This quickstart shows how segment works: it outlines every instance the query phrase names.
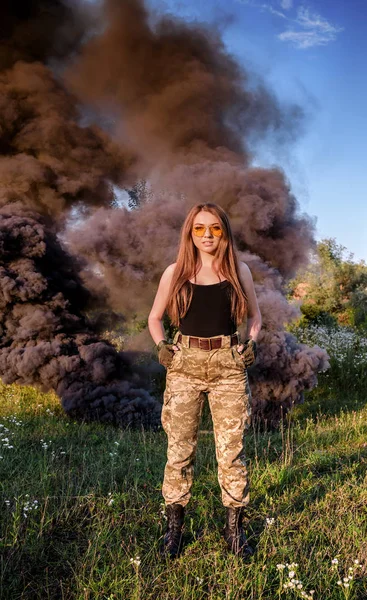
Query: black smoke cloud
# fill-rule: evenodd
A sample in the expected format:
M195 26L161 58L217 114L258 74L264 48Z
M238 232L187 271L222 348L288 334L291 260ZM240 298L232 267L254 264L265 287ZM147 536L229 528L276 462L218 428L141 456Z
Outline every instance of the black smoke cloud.
M1 336L0 369L4 383L33 384L43 391L55 390L62 400L65 410L72 416L90 420L95 419L127 425L147 424L155 426L159 423L159 405L143 387L147 385L136 370L131 370L131 362L110 344L98 337L92 325L84 316L93 301L90 293L82 284L78 275L76 260L64 251L56 238L39 216L15 205L1 209L0 216L1 245L0 250L0 286Z
M106 299L110 308L128 315L135 312L147 315L162 270L174 259L180 226L189 207L199 201L215 201L229 213L240 255L252 268L264 320L259 363L253 373L254 410L268 418L300 399L303 390L315 386L317 372L327 366L326 354L318 348L311 349L299 344L283 327L295 315L282 294L284 283L306 260L313 243L313 221L300 213L283 172L251 167L251 143L274 131L284 138L294 136L301 126L302 114L298 107L281 107L272 93L259 80L255 80L228 55L216 31L169 17L149 14L141 0L107 0L89 14L86 5L76 11L61 2L7 3L1 7L4 57L0 74L0 176L3 184L0 199L4 229L3 246L4 290L8 290L2 319L3 343L1 373L10 380L56 389L68 413L124 422L126 418L149 422L157 418L157 407L136 371L134 376L126 358L96 336L96 329L85 317L86 311ZM127 187L142 179L148 180L149 198L134 211L115 207L113 186ZM67 273L61 268L54 280L42 273L51 256L68 264ZM16 245L7 229L12 215L23 223ZM79 107L88 106L89 122L108 124L103 130L96 125L81 126ZM152 346L146 331L138 343L145 349ZM75 284L78 290L74 300L67 294ZM20 251L11 257L8 250L15 246ZM75 211L79 218L68 228Z
M281 107L274 96L260 81L256 81L229 56L217 34L201 26L183 23L171 17L153 18L139 1L120 2L108 0L104 3L104 31L86 43L68 71L67 80L76 94L99 110L112 105L116 121L115 139L129 139L138 157L141 176L150 182L151 198L136 211L100 209L68 238L72 248L98 266L108 287L111 305L125 312L140 310L142 315L148 311L161 271L175 258L179 229L188 209L195 203L207 201L219 203L230 216L240 257L251 265L265 325L260 338L260 360L251 377L252 381L254 411L271 421L277 418L281 405L284 409L301 400L303 391L316 385L317 372L328 367L326 352L318 348L307 348L285 331L285 325L296 317L296 310L288 305L284 295L284 284L308 259L308 254L314 243L314 221L301 212L283 171L277 168L267 169L251 167L251 140L261 140L271 131L288 140L301 129L302 111L295 106ZM118 293L122 281L129 284L135 303ZM141 335L142 348L147 344L147 336Z
M83 34L78 18L61 2L10 2L1 5L0 133L0 239L1 315L0 374L5 383L33 384L44 391L54 389L58 394L66 411L72 416L128 424L158 425L160 404L149 395L147 382L137 367L132 371L128 355L121 355L107 342L98 337L97 328L86 316L86 312L100 307L101 299L88 291L81 281L79 261L62 247L58 238L63 231L71 210L76 209L85 216L97 206L110 206L114 199L113 184L128 181L128 169L135 161L133 154L116 145L98 127L81 127L76 102L46 63L52 58L59 60L78 46Z

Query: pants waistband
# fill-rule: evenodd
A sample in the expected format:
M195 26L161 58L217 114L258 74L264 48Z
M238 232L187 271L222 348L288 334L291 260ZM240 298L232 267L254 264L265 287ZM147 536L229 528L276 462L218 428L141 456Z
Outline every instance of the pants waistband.
M198 348L204 350L209 351L213 349L224 348L228 348L232 346L236 345L240 343L240 339L238 331L231 335L223 335L206 338L200 337L191 336L182 334L180 331L177 331L174 337L173 341L174 345L176 342L181 343L184 347L193 348Z

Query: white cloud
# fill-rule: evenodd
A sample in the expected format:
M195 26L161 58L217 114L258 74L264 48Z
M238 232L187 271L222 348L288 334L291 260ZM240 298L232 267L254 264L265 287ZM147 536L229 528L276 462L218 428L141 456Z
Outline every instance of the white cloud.
M263 11L267 11L282 18L283 18L287 19L288 17L283 13L275 8L272 4L266 3L262 3L255 0L236 0L238 3L260 9Z
M288 41L293 43L297 48L301 49L305 49L313 47L319 45L325 45L331 41L330 37L321 35L316 32L312 31L305 32L289 30L278 35L278 39L282 41Z
M274 0L270 3L265 3L258 0L237 0L237 2L265 11L269 12L289 22L289 29L281 33L277 36L280 41L292 43L297 49L305 49L317 46L325 45L335 40L338 33L345 29L333 25L317 13L311 13L309 9L302 6L298 8L296 17L292 18L289 13L285 14L276 8ZM276 0L276 5L280 6L284 11L294 8L293 4L293 0Z
M310 14L309 10L301 6L298 10L297 21L300 25L306 28L312 28L327 32L332 31L341 31L333 26L319 15L315 14Z
M273 8L274 7L269 4L260 4L259 7L272 13L273 14L285 19L287 19L287 17L285 14L278 10Z
M328 44L336 39L336 34L344 30L341 27L336 27L319 15L315 13L311 14L309 10L303 7L299 7L297 14L297 18L293 21L302 30L290 29L277 36L282 41L287 41L293 43L298 49L305 49L316 46Z

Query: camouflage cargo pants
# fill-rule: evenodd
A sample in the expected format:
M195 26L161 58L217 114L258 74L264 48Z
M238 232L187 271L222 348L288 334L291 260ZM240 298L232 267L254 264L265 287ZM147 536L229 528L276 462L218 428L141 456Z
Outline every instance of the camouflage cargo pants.
M188 336L183 336L182 341L177 343L178 331L173 341L179 347L167 372L162 413L162 426L168 437L167 462L165 469L162 493L166 504L178 503L185 506L190 500L199 424L203 406L203 392L207 392L212 417L218 467L218 479L221 489L223 505L229 507L245 506L249 500L249 485L244 452L244 434L250 423L250 392L246 370L235 346L230 347L230 336L215 336L223 338L222 347L211 351L188 347Z

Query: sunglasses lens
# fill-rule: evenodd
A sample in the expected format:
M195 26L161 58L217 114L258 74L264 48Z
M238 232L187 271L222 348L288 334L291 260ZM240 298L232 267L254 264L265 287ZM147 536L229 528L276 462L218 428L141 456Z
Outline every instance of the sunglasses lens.
M217 237L221 237L222 233L222 230L220 226L213 226L209 228L211 229L210 230L213 235Z
M195 226L194 225L193 230L194 235L201 237L203 237L205 233L205 227L203 226Z

